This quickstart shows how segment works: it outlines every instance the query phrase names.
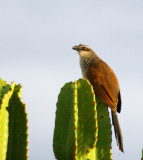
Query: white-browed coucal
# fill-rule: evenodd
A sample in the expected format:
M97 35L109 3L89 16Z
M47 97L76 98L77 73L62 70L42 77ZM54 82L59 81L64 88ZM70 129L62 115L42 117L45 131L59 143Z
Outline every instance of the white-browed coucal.
M111 68L101 59L97 56L95 52L89 47L85 45L79 44L81 45L75 46L72 48L77 51L80 57L80 64L82 72L83 78L84 78L88 79L91 84L92 84L95 94L106 104L111 108L112 114L112 119L114 127L116 139L117 139L117 144L119 145L119 149L123 152L123 141L122 134L119 123L117 115L117 111L119 114L121 110L121 97L119 85L118 80L115 74Z

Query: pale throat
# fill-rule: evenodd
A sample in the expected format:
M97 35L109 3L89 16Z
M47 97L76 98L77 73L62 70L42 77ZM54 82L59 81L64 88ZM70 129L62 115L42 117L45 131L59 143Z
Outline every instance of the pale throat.
M97 58L96 54L89 52L91 53L84 51L79 53L80 57L80 65L82 73L83 78L86 78L87 80L87 76L88 66L92 64L93 61Z

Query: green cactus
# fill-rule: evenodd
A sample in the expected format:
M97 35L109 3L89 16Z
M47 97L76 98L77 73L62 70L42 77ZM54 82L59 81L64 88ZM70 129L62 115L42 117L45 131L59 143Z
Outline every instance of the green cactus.
M74 159L75 147L75 136L74 127L75 129L74 122L74 109L73 105L74 101L74 84L72 83L67 83L69 84L65 84L65 85L62 89L59 95L57 104L56 121L55 120L56 125L54 135L54 151L57 159L61 160L66 159L72 160Z
M76 95L75 100L76 106L75 104L75 109L77 109L76 115L77 117L77 156L75 156L75 159L88 159L90 158L95 159L95 147L97 140L98 132L97 113L96 106L95 95L93 89L88 81L81 79L76 82L75 83L75 93L77 96ZM77 87L77 91L76 89Z
M107 108L107 106L96 97L97 101L96 103L95 96L93 89L91 85L87 80L83 79L79 79L79 80L73 83L72 82L68 83L62 88L58 98L56 116L54 135L53 146L55 157L59 160L75 160L73 159L80 160L96 160L94 159L110 160L112 159L111 150L111 126L109 118L109 114Z
M9 101L12 95L15 85L13 82L10 88L9 88L9 85L5 84L2 89L2 86L1 89L1 98L0 113L0 158L1 160L5 160L6 158L7 149L8 137L8 126L9 120L8 122L9 115L7 110L8 104L9 106ZM8 87L9 89L7 92L7 89Z
M25 104L22 103L21 98L21 86L19 85L15 85L14 81L11 85L10 85L1 79L0 80L0 160L27 160L28 158L28 138L27 140L28 135L27 120L27 116L25 108Z
M112 135L111 131L111 127L109 115L108 109L106 104L97 97L96 96L97 104L97 114L99 130L98 131L98 139L97 144L95 149L96 155L96 160L112 160L111 145L111 133Z

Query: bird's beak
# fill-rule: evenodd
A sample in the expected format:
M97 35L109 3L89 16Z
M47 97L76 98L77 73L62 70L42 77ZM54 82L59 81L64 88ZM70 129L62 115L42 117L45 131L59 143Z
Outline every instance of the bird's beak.
M73 46L72 50L73 49L77 51L79 51L79 46Z

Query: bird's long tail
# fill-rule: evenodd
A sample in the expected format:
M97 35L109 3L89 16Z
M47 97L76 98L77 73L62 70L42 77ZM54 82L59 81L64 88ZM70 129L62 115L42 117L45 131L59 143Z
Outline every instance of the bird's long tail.
M112 112L112 120L114 127L115 135L117 142L118 146L119 144L119 149L123 152L124 152L123 145L123 140L122 133L120 127L119 121L118 120L117 113L113 111Z

